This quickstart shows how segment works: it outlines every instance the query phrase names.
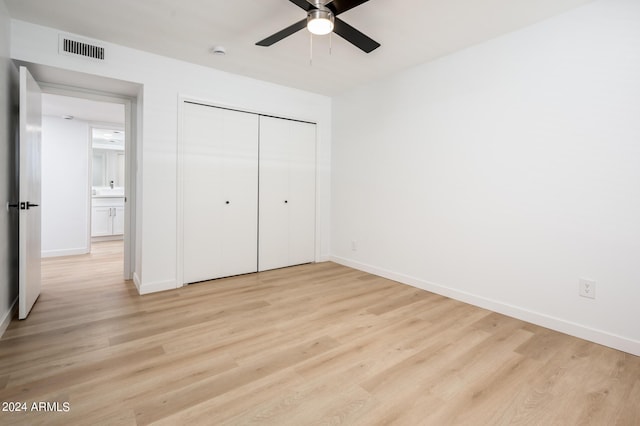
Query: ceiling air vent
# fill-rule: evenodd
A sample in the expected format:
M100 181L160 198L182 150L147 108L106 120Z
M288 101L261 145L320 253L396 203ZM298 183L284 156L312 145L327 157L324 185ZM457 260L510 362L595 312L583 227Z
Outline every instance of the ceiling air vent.
M105 60L105 48L92 41L69 37L64 35L60 35L59 40L59 53L62 54L74 56L78 56L90 59L101 61Z

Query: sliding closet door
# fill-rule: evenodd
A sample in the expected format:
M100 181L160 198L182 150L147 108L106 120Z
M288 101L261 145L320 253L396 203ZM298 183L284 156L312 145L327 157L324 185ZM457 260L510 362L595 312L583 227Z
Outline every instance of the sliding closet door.
M189 283L257 271L258 129L258 115L188 103L184 103L183 128L183 168L184 172L183 209L184 282Z
M260 120L260 169L259 248L259 271L312 262L315 256L315 150L316 130L314 124L262 116Z

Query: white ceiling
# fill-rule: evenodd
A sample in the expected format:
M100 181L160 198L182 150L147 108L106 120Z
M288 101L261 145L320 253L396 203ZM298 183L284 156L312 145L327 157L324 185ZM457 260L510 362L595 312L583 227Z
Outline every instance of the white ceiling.
M432 0L371 0L343 14L339 17L380 43L381 47L367 55L336 35L332 36L332 52L329 56L329 36L313 38L313 62L310 66L310 35L303 30L270 47L255 46L256 42L304 18L306 13L288 0L257 0L253 1L219 0L4 0L12 17L62 30L231 72L331 96L355 86L433 59L518 29L586 3L592 0ZM210 49L217 44L225 47L228 55L221 57L210 54Z

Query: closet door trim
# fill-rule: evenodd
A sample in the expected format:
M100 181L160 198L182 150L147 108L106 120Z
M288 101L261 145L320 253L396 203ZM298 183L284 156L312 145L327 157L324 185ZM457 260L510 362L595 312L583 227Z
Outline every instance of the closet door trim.
M317 123L313 121L280 116L274 115L258 112L252 111L248 109L243 109L213 104L200 101L191 100L183 99L182 104L186 103L216 108L226 110L252 114L259 116L299 122L317 125Z

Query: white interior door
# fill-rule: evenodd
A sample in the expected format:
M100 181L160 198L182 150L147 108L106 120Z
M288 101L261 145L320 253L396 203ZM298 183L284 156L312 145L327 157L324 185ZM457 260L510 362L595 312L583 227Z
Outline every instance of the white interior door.
M41 137L41 89L25 67L20 67L19 148L19 192L20 196L19 209L19 319L25 319L29 313L40 293L41 287Z
M185 102L183 115L183 283L190 283L257 271L258 129L258 115L194 104Z
M315 124L262 116L260 120L260 151L259 256L259 270L261 271L315 261Z

